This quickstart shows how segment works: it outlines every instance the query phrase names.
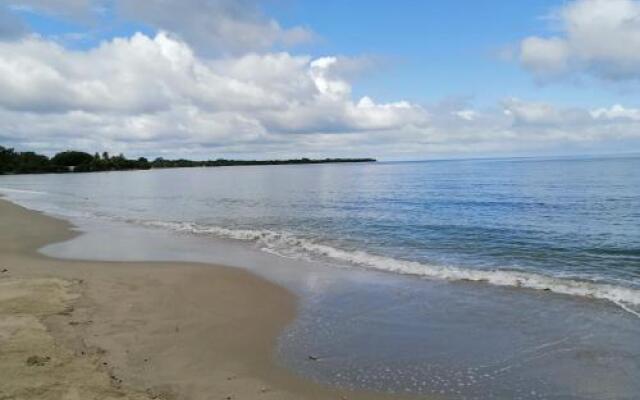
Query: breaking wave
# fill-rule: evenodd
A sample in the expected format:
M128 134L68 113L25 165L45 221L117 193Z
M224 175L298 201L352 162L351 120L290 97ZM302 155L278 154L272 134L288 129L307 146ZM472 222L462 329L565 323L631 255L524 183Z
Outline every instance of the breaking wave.
M49 194L46 192L31 190L10 188L0 187L0 193L4 193L2 192L9 193L27 194L34 195L45 195Z
M465 281L482 282L498 286L517 287L548 291L556 293L611 301L628 312L640 317L640 289L592 281L549 276L537 273L501 269L483 270L444 265L436 265L397 259L376 255L362 251L353 251L340 249L286 233L267 230L232 229L181 222L135 221L149 227L168 229L178 232L200 235L210 235L218 237L253 242L264 251L286 257L321 259L330 259L345 264L402 274L452 281Z

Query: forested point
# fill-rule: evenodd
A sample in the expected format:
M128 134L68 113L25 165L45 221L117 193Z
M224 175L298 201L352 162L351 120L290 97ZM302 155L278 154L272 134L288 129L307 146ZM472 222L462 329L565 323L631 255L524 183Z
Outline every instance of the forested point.
M165 168L208 167L262 165L311 164L358 162L376 162L374 158L336 158L314 159L305 158L284 160L233 160L221 159L202 161L196 161L184 159L170 160L159 157L151 161L143 157L136 159L127 159L124 155L110 156L107 152L91 154L79 151L67 151L61 152L50 158L45 155L38 154L34 152L18 152L13 149L0 146L0 174L62 173L77 172L117 171L126 170L143 170Z

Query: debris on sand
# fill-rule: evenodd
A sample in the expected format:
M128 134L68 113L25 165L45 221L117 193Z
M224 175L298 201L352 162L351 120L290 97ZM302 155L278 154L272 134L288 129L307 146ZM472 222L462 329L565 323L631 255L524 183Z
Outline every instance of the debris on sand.
M92 320L82 321L77 321L73 320L68 322L68 324L72 326L87 325L92 324L93 322Z
M75 310L73 306L66 306L64 310L59 312L58 315L62 315L67 316L71 315L74 311Z
M30 356L26 361L27 366L43 366L47 364L51 359L49 356L41 357L43 356L32 355L34 356Z

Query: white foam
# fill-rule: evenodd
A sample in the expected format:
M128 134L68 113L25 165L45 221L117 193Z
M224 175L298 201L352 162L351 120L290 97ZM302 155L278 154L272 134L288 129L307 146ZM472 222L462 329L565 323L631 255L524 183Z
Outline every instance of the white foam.
M55 202L49 200L53 193L31 190L8 188L0 187L0 194L4 194L8 197L4 199L18 205L29 209L41 212L54 217L59 217L64 219L83 218L95 219L100 217L95 212L84 210L75 210L69 207L60 206Z
M265 251L287 257L312 257L329 258L340 262L384 271L452 281L467 281L482 282L498 286L520 287L538 290L546 290L556 293L611 301L630 313L640 317L640 290L633 288L591 281L549 276L538 273L499 269L487 270L464 268L455 266L435 265L396 259L372 254L362 251L350 251L336 248L292 235L288 233L264 230L231 229L214 226L206 226L190 223L184 223L145 221L143 225L168 229L175 231L255 242Z
M11 193L29 194L42 195L46 195L47 193L46 192L30 190L0 187L0 193L4 192Z
M129 221L147 226L200 235L209 235L225 238L254 242L264 251L277 255L290 258L326 258L334 260L340 264L354 265L378 270L442 280L483 282L498 286L521 287L538 290L546 290L557 293L611 301L626 311L640 317L640 289L589 280L580 280L537 273L501 269L485 270L443 265L436 265L396 259L372 254L362 251L351 251L337 248L287 233L267 230L234 229L183 222L147 221ZM42 205L24 204L26 199L17 199L11 194L48 195L44 192L0 187L0 191L9 194L10 200L25 206L55 215L70 217L98 217L94 214L87 212L69 212L71 210Z

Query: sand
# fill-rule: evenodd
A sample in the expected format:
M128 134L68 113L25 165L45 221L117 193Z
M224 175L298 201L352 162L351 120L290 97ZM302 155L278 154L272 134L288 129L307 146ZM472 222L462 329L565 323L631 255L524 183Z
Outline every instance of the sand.
M0 399L316 399L363 399L392 398L388 396L329 388L306 380L275 364L273 354L276 337L295 315L297 299L285 289L237 268L189 263L135 263L56 260L40 254L36 250L47 244L67 240L78 234L69 223L46 216L0 200L0 350Z

